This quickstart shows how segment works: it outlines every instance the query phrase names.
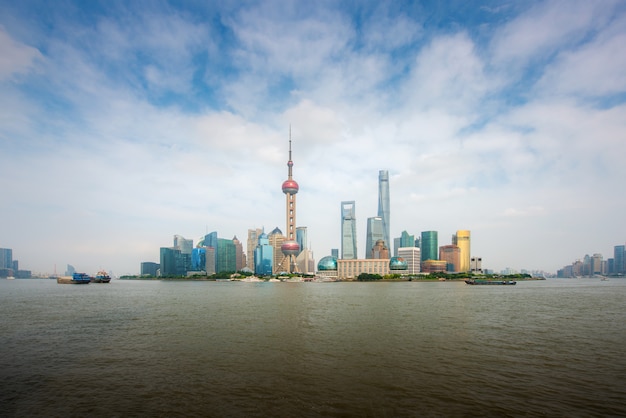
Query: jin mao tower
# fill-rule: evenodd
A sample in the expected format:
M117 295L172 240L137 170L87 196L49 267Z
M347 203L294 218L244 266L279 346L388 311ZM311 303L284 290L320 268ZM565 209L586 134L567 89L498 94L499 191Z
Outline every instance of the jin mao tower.
M288 179L282 183L282 190L286 197L286 227L285 240L281 246L281 250L284 256L283 260L280 267L285 268L288 273L297 272L296 256L300 253L300 247L296 239L296 195L299 189L298 183L293 179L292 174L293 164L291 146L291 129L290 127L289 140L289 159L287 164L288 168Z

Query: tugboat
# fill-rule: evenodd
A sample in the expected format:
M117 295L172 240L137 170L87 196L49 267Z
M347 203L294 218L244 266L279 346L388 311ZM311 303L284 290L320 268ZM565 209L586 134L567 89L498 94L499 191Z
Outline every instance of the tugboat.
M91 282L98 283L108 283L111 281L111 277L104 271L102 270L98 272L96 276L91 278Z

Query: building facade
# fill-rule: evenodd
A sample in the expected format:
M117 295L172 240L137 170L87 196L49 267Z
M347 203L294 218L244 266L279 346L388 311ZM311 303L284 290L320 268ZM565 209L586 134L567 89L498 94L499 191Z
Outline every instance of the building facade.
M355 203L354 201L341 201L341 259L357 259L357 243L356 226Z
M365 253L365 258L368 259L374 258L372 255L372 251L374 246L377 241L382 240L384 241L383 224L382 218L379 216L375 217L371 217L367 219L367 231Z
M383 239L388 246L391 241L390 232L390 208L389 185L389 175L387 170L379 170L378 193L378 216L382 218L383 226Z
M471 246L470 231L468 230L457 230L456 234L453 238L453 244L459 247L460 251L460 263L457 271L461 272L465 272L470 271Z
M422 231L421 234L421 259L422 263L428 260L438 260L438 231Z
M383 276L389 274L389 259L341 259L337 261L337 275L339 279L348 280L356 280L361 273L376 274Z
M262 229L258 228L254 229L248 229L248 234L246 244L246 266L255 272L255 262L254 256L256 248L258 244L259 238L262 233Z
M217 247L215 253L215 269L216 273L227 272L236 272L236 250L235 245L232 240L223 238L218 238Z
M390 256L389 251L384 241L385 240L379 239L375 244L371 251L371 255L370 259L390 259Z
M416 274L420 273L421 269L420 262L421 261L420 248L411 246L409 247L402 247L398 248L398 256L404 259L407 263L407 274Z
M270 245L268 236L263 232L259 236L257 246L255 250L254 257L254 262L255 266L254 270L255 274L264 276L273 274L273 263L274 257L273 252L274 250L272 246Z
M444 245L439 248L439 259L447 262L446 271L451 272L459 272L461 256L461 249L456 245L452 244L450 245Z

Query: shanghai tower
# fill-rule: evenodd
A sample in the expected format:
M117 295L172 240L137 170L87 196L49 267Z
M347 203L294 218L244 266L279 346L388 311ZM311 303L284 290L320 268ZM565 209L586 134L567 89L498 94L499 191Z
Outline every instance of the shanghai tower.
M389 175L387 170L380 170L379 173L378 198L378 216L382 218L383 230L383 238L389 249L390 243L390 210L389 187Z

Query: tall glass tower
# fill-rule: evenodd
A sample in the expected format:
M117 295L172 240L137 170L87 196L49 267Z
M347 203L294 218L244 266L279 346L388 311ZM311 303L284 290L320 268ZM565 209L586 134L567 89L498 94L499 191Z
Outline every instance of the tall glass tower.
M421 261L423 262L427 260L438 260L438 231L422 231L421 234Z
M381 217L372 217L367 219L367 232L366 241L365 258L369 259L373 258L372 249L378 240L384 240L383 231L383 222ZM388 243L386 243L386 244L388 248Z
M357 259L356 228L355 201L341 201L341 227L342 231L341 244L341 259Z
M390 239L390 209L389 186L389 175L387 170L379 170L379 182L378 186L379 191L378 202L378 216L382 218L383 230L383 238L388 248L391 244Z

